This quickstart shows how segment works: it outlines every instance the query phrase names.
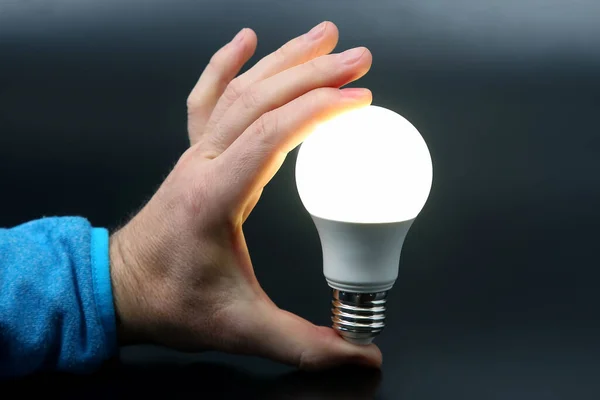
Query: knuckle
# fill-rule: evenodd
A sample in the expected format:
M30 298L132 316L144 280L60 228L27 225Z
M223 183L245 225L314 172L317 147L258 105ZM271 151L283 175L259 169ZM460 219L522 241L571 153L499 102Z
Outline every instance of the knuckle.
M186 102L186 106L189 112L190 111L194 109L197 108L198 102L194 95L193 91L187 98Z
M265 115L261 116L256 122L254 130L254 135L260 137L265 136L266 133L268 129L268 124L267 120L268 118L265 113Z
M332 88L328 88L325 87L316 89L311 92L311 96L310 103L321 106L321 105L330 104L336 100L339 95L339 90Z
M314 74L318 76L325 74L331 75L331 70L326 67L332 63L327 63L328 59L325 55L325 57L320 57L312 60L305 65L310 69L310 73Z
M205 100L206 100L203 95L199 90L195 88L188 96L186 100L186 105L188 114L194 114L200 110L206 105Z
M280 47L275 51L274 55L277 62L282 63L288 58L290 52L290 48L291 44L289 43Z
M211 75L215 75L219 81L222 75L219 65L221 65L219 53L212 56L209 62L206 66L203 72L200 80L202 80L202 76ZM193 110L201 106L201 93L199 93L198 82L188 96L186 103L188 110Z
M273 115L275 114L267 113L261 116L256 122L254 131L254 135L262 141L268 141L269 137L277 132L278 128L278 123L277 118Z
M212 72L217 72L223 69L227 65L231 58L231 55L228 46L224 46L212 55L206 67L208 69Z
M207 63L207 68L210 69L217 71L219 68L223 63L223 51L219 50L211 56L211 57L208 64Z
M310 353L310 352L305 349L301 351L299 355L296 358L295 362L296 364L300 370L309 371L315 368L315 362L314 358Z
M247 109L253 109L258 106L260 102L260 98L259 91L256 86L252 85L244 91L240 98L244 107Z
M191 146L184 151L179 158L179 159L174 168L174 170L177 170L190 168L190 164L194 163L197 157L196 158L195 151L196 149L192 146Z
M236 100L240 97L243 92L243 87L242 82L238 79L240 78L235 78L228 84L225 90L223 95L228 101L232 102Z
M221 50L212 57L208 64L206 68L206 72L209 73L215 77L216 85L220 87L225 87L229 84L227 71L231 69L231 62Z

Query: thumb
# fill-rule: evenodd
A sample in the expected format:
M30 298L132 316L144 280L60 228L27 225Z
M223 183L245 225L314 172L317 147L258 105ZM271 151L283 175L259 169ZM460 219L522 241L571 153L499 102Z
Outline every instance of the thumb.
M370 367L379 368L382 362L382 355L378 347L373 344L362 346L352 344L346 341L332 329L328 327L317 326L296 315L278 308L274 304L265 302L253 314L253 320L256 328L248 331L251 335L248 342L255 354L298 367L304 370L320 370L348 364L356 364Z

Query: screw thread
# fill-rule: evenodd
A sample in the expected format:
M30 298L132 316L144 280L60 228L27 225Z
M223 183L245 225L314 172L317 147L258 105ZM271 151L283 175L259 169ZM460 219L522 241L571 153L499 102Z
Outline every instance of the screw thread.
M357 344L369 344L385 328L385 317L387 292L367 293L361 293L333 290L332 315L333 327L342 337L350 342Z

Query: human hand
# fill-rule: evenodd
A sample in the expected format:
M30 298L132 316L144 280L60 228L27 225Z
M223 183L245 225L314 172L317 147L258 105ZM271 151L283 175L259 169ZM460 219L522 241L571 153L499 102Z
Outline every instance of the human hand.
M329 327L319 327L276 306L262 289L256 279L242 230L243 223L258 201L264 187L279 169L288 153L302 142L313 125L342 111L371 103L371 92L365 89L339 88L365 75L371 66L371 53L363 47L329 55L338 42L338 31L334 24L325 21L306 34L292 40L241 75L236 76L255 51L257 39L253 30L245 29L213 56L188 98L188 129L190 145L153 197L127 224L112 235L110 247L111 275L121 343L154 343L185 351L217 350L231 353L257 355L305 369L319 369L347 363L355 363L377 367L381 364L381 353L375 345L359 346L348 343Z

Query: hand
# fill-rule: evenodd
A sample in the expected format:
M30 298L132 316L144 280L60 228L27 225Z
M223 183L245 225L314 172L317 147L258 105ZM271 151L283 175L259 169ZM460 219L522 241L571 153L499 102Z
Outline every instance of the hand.
M264 187L279 169L288 153L303 141L313 125L339 112L371 103L371 92L365 89L339 88L365 75L371 66L371 53L363 47L336 54L329 54L337 44L338 32L334 24L326 21L264 58L245 73L235 77L255 51L257 39L253 30L245 29L213 56L188 98L188 131L191 144L153 197L129 223L112 235L110 248L111 274L121 343L154 343L185 351L216 350L233 353L257 355L306 369L324 368L346 363L356 363L378 367L381 362L381 353L375 345L355 346L345 341L330 328L317 326L276 306L261 288L255 276L242 229L243 223L258 201Z

